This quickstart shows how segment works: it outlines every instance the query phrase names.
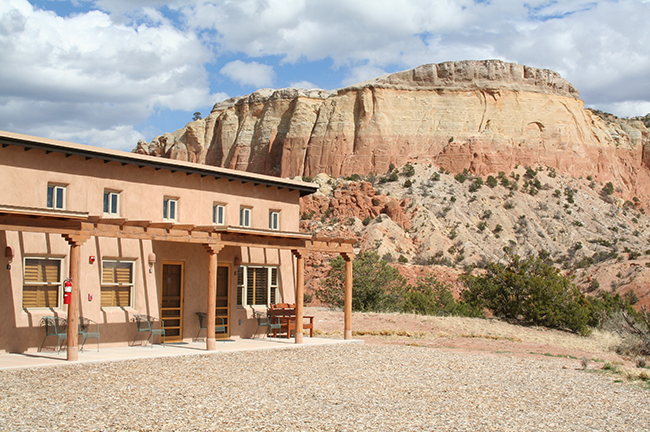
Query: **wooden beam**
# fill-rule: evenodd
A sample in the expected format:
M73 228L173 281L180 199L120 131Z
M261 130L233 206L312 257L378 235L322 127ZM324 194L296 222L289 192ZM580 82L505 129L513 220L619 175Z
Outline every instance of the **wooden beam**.
M221 238L224 244L230 246L255 247L269 247L281 249L300 249L305 248L306 240L298 238L282 237L270 237L262 235L249 234L231 233L225 232L221 234Z
M352 305L353 283L353 264L354 254L341 254L345 261L345 277L344 300L344 339L352 339L352 323L351 325L352 317Z
M304 312L303 314L304 294L304 260L305 250L292 250L293 255L296 257L296 286L295 299L296 303L295 312L296 316L295 329L295 344L303 344L303 320Z

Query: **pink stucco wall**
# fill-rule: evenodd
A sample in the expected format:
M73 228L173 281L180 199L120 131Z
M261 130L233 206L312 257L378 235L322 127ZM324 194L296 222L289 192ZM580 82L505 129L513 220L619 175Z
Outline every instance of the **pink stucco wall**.
M104 190L120 191L120 218L161 222L163 197L179 198L178 224L212 225L212 203L227 204L226 225L239 225L239 206L253 207L252 228L268 229L268 210L281 211L280 226L281 231L297 232L299 224L299 192L290 188L267 187L263 184L246 183L161 169L150 168L73 156L33 149L29 151L11 145L0 150L0 205L46 208L47 183L65 184L67 196L66 210L102 216ZM135 313L159 316L161 267L164 261L182 262L184 266L184 297L183 340L191 340L199 330L195 312L206 311L208 254L201 245L132 239L92 238L81 246L80 314L101 323L102 343L120 345L128 343L135 334L135 325L131 321ZM66 316L68 307L62 304L56 309L22 309L23 257L63 257L63 274L67 278L69 245L59 234L0 231L0 251L9 245L16 254L10 269L6 269L7 260L0 261L0 294L4 300L0 302L0 352L22 352L37 349L45 333L39 323L44 315ZM226 247L218 255L219 265L229 266L230 282L230 303L229 316L231 337L250 337L258 326L251 307L244 308L236 306L235 256L245 265L277 265L280 271L279 301L294 302L295 263L290 250ZM135 260L135 285L132 308L100 308L101 258L126 258ZM150 274L147 258L151 252L156 254L157 262ZM89 256L96 256L96 262L90 263Z

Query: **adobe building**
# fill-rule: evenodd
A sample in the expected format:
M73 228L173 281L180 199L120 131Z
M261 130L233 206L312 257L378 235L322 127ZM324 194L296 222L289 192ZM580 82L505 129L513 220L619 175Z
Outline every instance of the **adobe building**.
M214 325L225 324L226 338L251 338L259 328L253 312L264 311L272 303L296 303L296 343L302 343L304 256L311 251L340 253L346 259L345 338L351 338L352 240L315 238L299 231L299 198L318 190L315 184L76 144L0 131L0 250L5 252L0 268L0 352L24 352L38 349L44 337L43 316L55 316L68 319L67 358L76 361L78 348L77 325L80 316L99 322L101 345L128 345L136 335L135 314L157 317L165 323L166 341L191 341L200 331L196 312L207 313L206 349L215 349ZM71 277L71 304L64 304L64 281Z

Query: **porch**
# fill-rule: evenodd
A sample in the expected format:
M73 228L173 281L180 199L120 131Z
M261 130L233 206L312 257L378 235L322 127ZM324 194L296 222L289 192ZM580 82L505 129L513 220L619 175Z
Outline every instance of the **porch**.
M207 351L205 342L190 342L159 344L141 346L101 347L98 353L95 345L90 342L83 351L79 351L77 363L94 363L131 360L137 359L205 355L217 355L227 352L236 352L262 350L291 349L300 349L301 347L356 343L363 343L362 340L317 337L304 339L302 344L296 344L294 338L269 338L247 339L235 339L223 342L217 341L215 350ZM46 350L39 352L33 352L0 354L0 370L58 366L69 364L66 353L63 349L59 354L56 350Z

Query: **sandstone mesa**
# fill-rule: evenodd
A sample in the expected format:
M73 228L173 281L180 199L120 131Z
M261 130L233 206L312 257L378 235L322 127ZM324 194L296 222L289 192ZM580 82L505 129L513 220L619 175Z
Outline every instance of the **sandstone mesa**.
M312 176L323 173L336 177L354 174L385 173L392 163L399 167L407 162L431 163L454 173L467 169L478 175L508 172L516 166L547 166L573 176L591 176L600 183L613 181L624 197L650 198L650 133L641 122L615 119L606 120L585 108L577 89L555 72L496 60L450 62L424 65L414 69L387 75L334 91L293 89L261 89L249 95L217 103L209 115L174 132L158 136L151 143L139 142L135 152L284 177Z

